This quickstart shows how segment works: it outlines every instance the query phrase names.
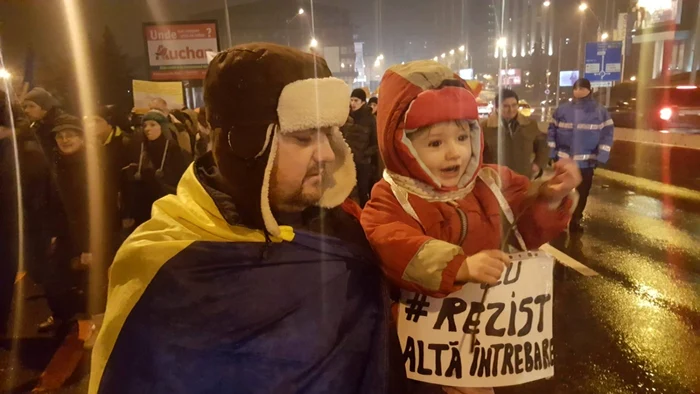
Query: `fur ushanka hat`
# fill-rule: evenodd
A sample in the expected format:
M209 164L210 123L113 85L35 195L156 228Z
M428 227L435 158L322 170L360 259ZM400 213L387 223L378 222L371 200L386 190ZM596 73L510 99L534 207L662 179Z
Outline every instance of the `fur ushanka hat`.
M348 197L357 180L351 153L338 128L346 122L349 111L348 98L351 91L342 80L333 77L325 61L320 57L291 48L267 43L251 43L233 47L218 54L210 63L204 84L204 98L208 121L213 131L213 153L219 170L228 184L226 192L233 197L240 223L250 228L263 230L274 236L280 235L279 226L271 211L269 197L270 178L277 150L278 135L297 131L327 127L333 127L330 143L336 158L335 165L327 167L329 183L318 205L325 208L337 207Z

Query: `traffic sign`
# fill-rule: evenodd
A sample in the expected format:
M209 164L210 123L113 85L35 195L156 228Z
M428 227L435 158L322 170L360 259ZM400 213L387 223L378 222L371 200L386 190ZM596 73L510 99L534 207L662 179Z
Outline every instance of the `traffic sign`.
M621 81L622 57L622 41L612 41L610 42L595 42L586 44L585 59L585 70L584 77L590 81L595 86L601 86L604 81L606 86L613 82L617 82Z

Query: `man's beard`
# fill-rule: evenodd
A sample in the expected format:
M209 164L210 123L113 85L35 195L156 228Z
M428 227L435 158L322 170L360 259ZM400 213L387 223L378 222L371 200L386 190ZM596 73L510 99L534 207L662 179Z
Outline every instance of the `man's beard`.
M325 170L320 170L318 166L308 169L304 177L296 189L292 193L285 192L277 194L279 196L278 201L271 201L271 205L275 206L279 211L298 212L302 211L311 206L317 205L326 189L329 182L329 175ZM315 185L305 187L305 183L309 178L321 174L321 180ZM271 184L269 189L273 190L280 186ZM271 179L275 179L274 175Z

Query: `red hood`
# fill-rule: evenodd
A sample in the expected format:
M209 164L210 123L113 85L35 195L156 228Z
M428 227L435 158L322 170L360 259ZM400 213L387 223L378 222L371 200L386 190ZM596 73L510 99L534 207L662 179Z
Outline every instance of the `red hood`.
M428 186L438 193L451 192L472 186L482 164L483 139L477 122L478 116L476 100L469 86L449 69L433 61L418 61L392 67L386 71L380 85L381 96L377 114L377 127L379 148L387 170L391 173L414 179ZM452 120L468 120L471 126L472 156L466 172L458 187L442 187L436 179L425 169L423 165L412 152L413 148L405 135L421 127ZM462 87L439 87L447 80L460 80Z

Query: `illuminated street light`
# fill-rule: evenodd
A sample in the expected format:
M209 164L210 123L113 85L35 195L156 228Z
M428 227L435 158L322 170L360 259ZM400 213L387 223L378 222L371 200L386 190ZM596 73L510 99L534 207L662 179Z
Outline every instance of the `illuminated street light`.
M583 12L588 9L588 7L587 3L584 2L580 4L578 8L579 10L579 11Z
M609 38L609 34L607 32L603 32L601 36L601 40L604 41L608 39Z
M345 68L345 63L341 63L341 68L345 69L343 68Z
M552 3L548 0L546 1L544 1L543 4L544 7L549 7L551 4Z
M310 43L310 47L315 48L318 46L318 41L314 38L312 38Z
M636 76L632 76L630 79L630 81L634 82L635 81L637 80Z
M3 68L4 69L0 69L0 79L3 79L8 80L12 77L11 73L7 70Z
M455 54L455 50L453 49L449 51L450 56L451 55L454 55Z
M380 66L380 61L378 58L376 61L375 59L374 66L377 68L381 67Z
M500 37L497 41L496 43L497 47L502 48L500 49L505 49L507 44L507 40L506 37Z
M446 57L446 53L442 53L441 55L442 56L440 57L444 59Z
M458 48L460 52L464 52L465 50L465 46L463 45Z
M305 13L304 9L303 8L299 8L298 13L298 15L301 15Z
M381 54L378 56L378 60L382 61L384 60L384 56L385 55Z
M436 56L432 59L437 62L438 60L438 56Z

